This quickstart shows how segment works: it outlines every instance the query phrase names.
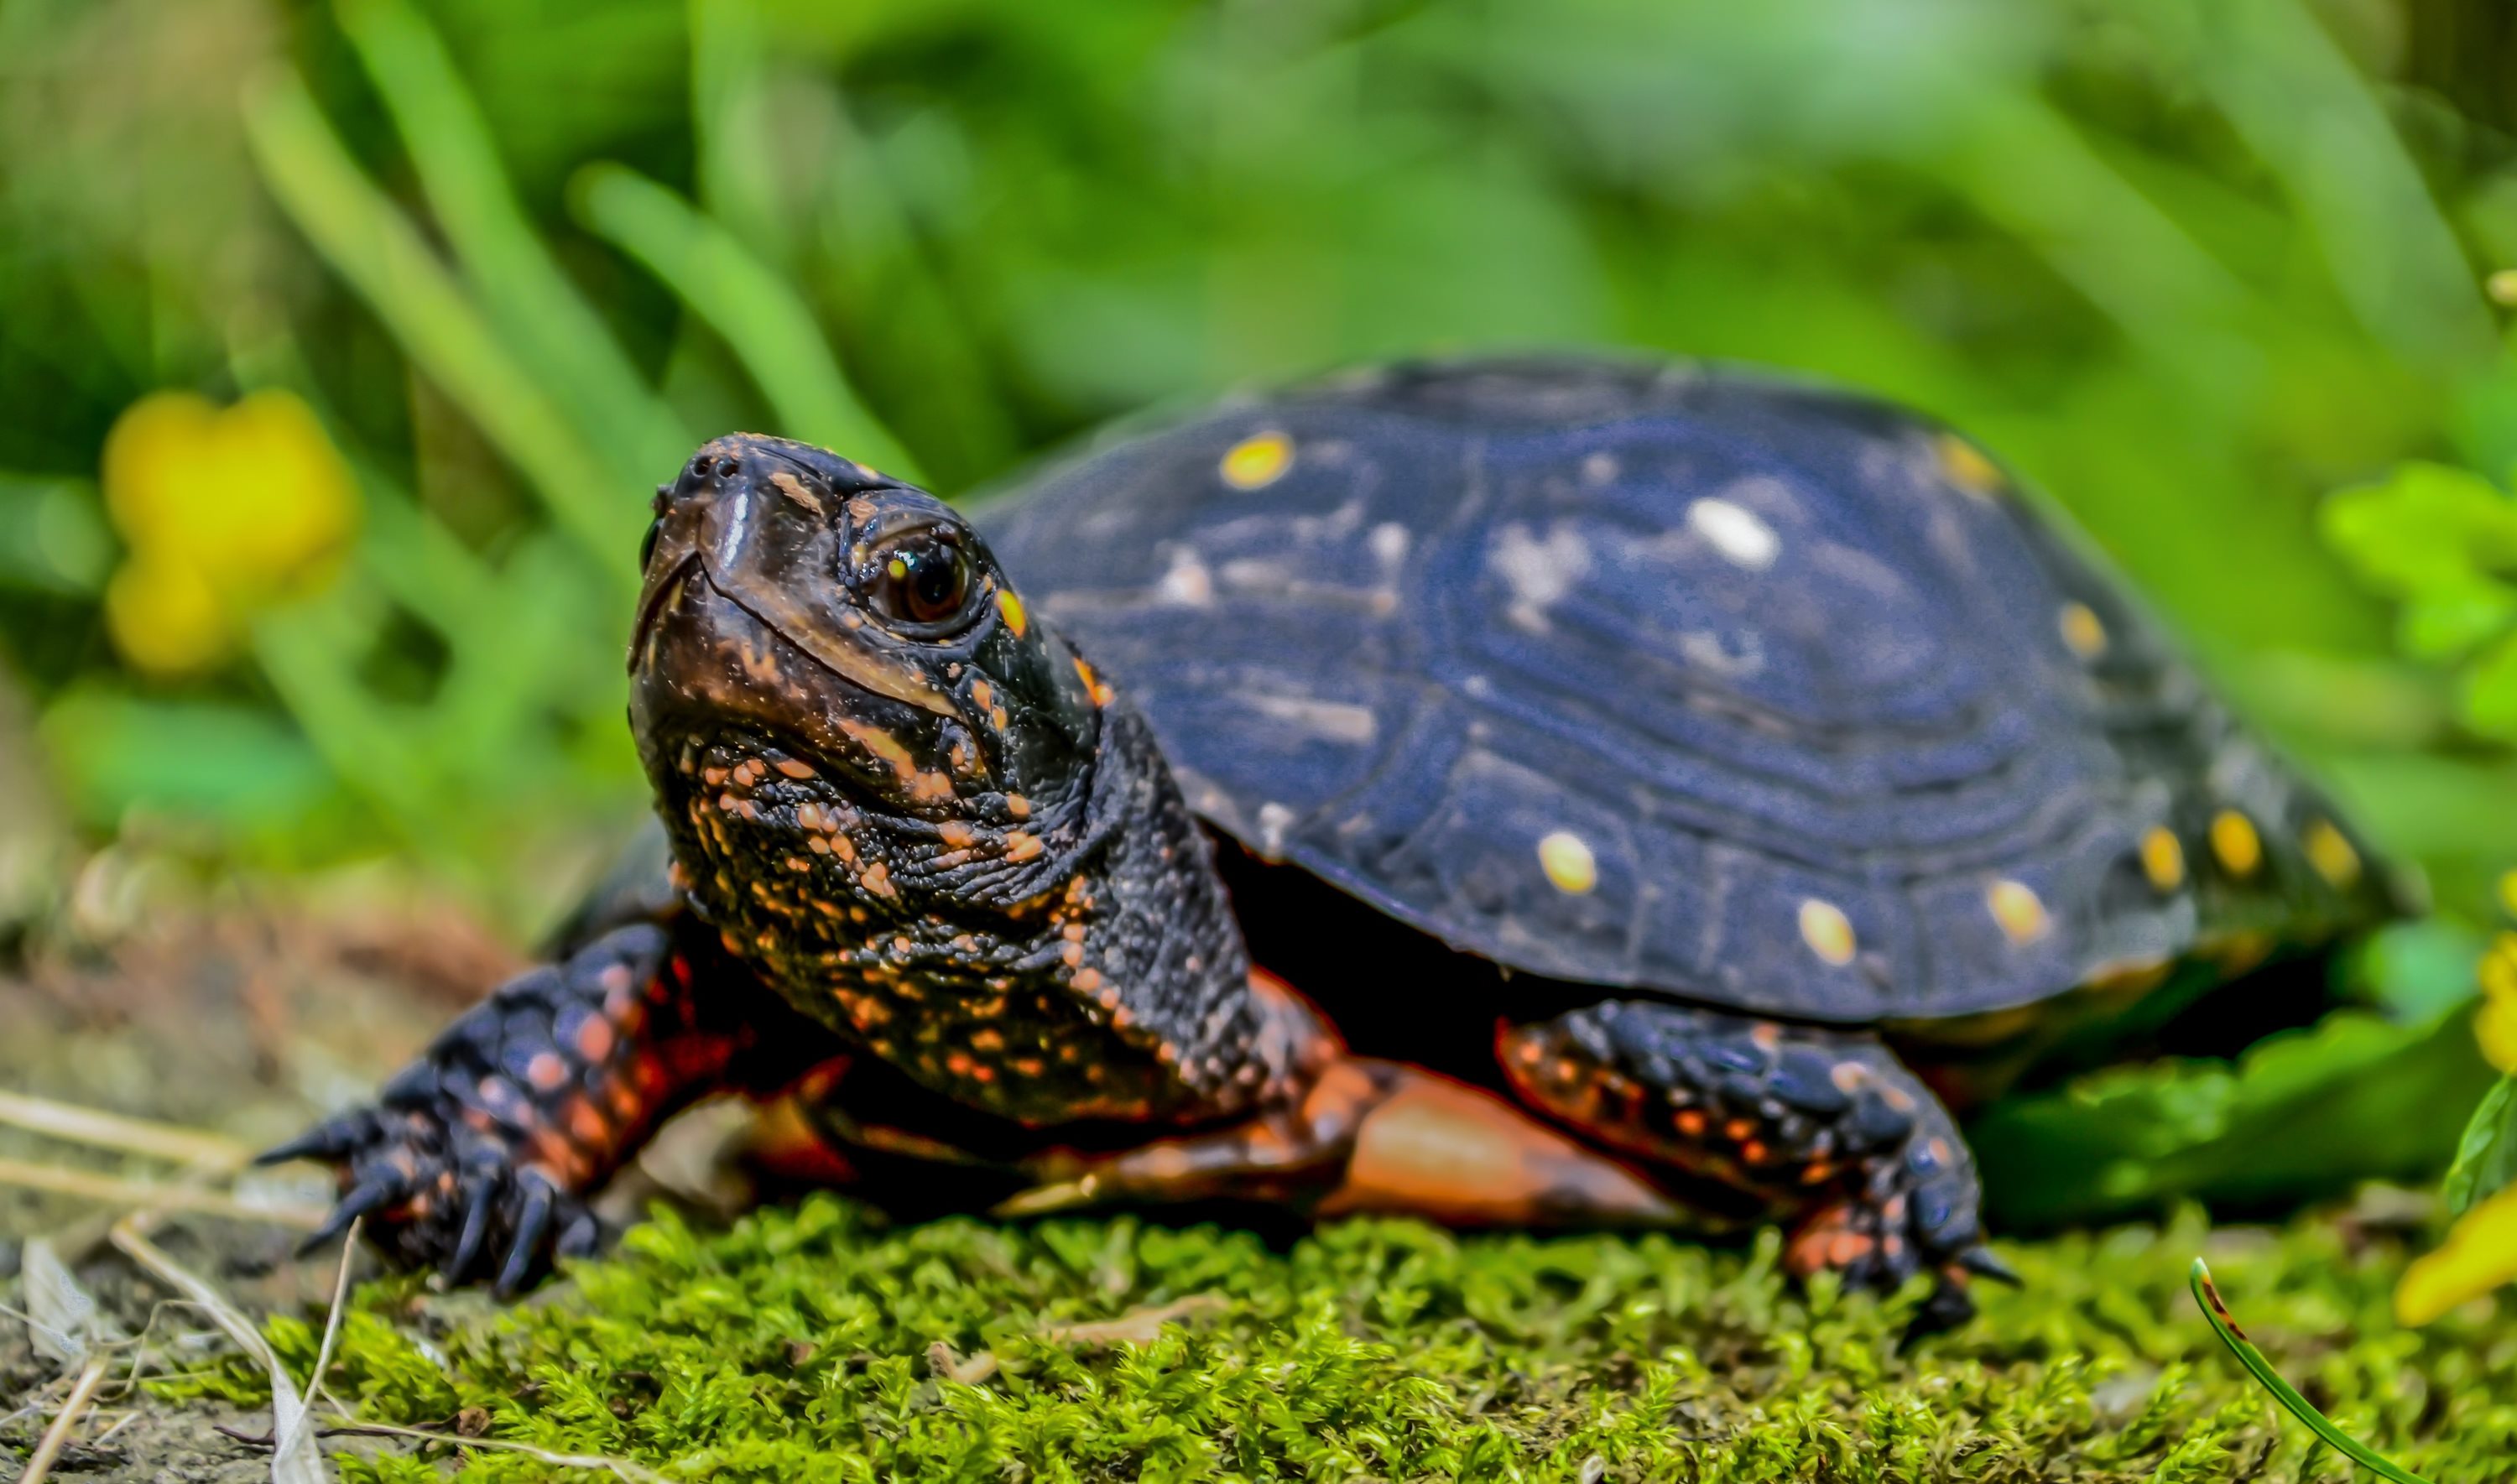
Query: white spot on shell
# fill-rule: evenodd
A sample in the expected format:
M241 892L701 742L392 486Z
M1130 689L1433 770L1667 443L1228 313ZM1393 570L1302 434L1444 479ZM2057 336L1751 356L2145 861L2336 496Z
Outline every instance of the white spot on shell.
M1212 604L1214 595L1212 575L1193 551L1183 547L1173 548L1170 566L1157 584L1157 593L1163 602L1179 606L1204 607Z
M1569 529L1556 529L1541 540L1525 526L1514 524L1502 527L1488 564L1505 581L1514 595L1508 616L1524 628L1543 630L1547 627L1547 610L1563 598L1590 569L1591 553L1582 538Z
M1359 704L1322 700L1308 698L1247 694L1242 699L1251 708L1271 719L1286 723L1312 736L1349 743L1371 742L1377 732L1377 716L1370 707Z
M1731 679L1752 677L1762 671L1765 661L1763 646L1755 630L1743 630L1737 634L1736 652L1726 646L1723 635L1710 630L1688 630L1679 636L1679 647L1682 657L1695 667Z
M1780 551L1780 537L1766 521L1748 508L1720 497L1703 497L1690 503L1685 516L1689 529L1731 563L1754 572L1770 568Z
M1385 568L1395 568L1404 560L1409 544L1409 533L1405 527L1395 522L1386 522L1372 528L1367 537L1368 546L1375 559Z
M1295 822L1296 816L1289 807L1273 800L1261 804L1257 813L1259 850L1263 856L1273 859L1281 857L1286 832Z

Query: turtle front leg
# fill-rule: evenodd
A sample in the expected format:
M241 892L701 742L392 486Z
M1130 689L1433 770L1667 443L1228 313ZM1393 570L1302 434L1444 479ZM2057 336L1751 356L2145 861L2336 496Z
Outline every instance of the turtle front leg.
M451 1283L464 1281L487 1252L499 1252L495 1286L510 1294L545 1272L550 1258L591 1251L600 1230L586 1203L638 1149L663 1118L707 1092L726 1089L771 1092L841 1049L831 1033L802 1019L721 954L681 945L664 925L640 921L604 934L559 962L529 970L466 1012L379 1091L374 1104L352 1110L261 1156L263 1164L304 1158L335 1165L343 1193L328 1221L306 1245L319 1246L363 1215L375 1245L403 1265L439 1268Z
M1689 1225L1688 1214L1618 1164L1547 1127L1504 1099L1414 1066L1350 1055L1307 1009L1261 980L1256 988L1274 1009L1272 1034L1307 1042L1292 1059L1304 1070L1289 1093L1228 1123L1102 1156L1052 1150L1026 1166L1042 1182L1000 1205L998 1213L1018 1216L1108 1202L1169 1203L1215 1198L1285 1203L1324 1215L1365 1211L1408 1212L1458 1225L1593 1224Z
M1497 1051L1515 1091L1533 1105L1604 1146L1745 1193L1793 1225L1785 1259L1798 1276L1834 1269L1849 1286L1893 1290L1917 1271L1931 1271L1937 1288L1913 1326L1917 1334L1951 1328L1971 1317L1970 1275L2009 1276L1983 1244L1979 1186L1971 1154L1943 1105L1874 1037L1654 1002L1610 1000L1550 1021L1507 1027Z

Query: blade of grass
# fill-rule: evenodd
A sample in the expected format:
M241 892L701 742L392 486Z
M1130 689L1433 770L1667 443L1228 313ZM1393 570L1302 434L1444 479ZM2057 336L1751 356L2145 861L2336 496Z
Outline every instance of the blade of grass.
M646 510L638 488L612 488L603 462L528 371L516 360L411 224L363 174L296 74L286 71L249 91L244 106L248 142L261 175L283 209L331 266L359 292L417 365L459 405L503 455L531 481L557 521L580 540L628 600L630 553Z
M776 103L769 74L770 39L757 0L694 0L690 7L692 120L700 199L709 215L753 243L776 240L780 248L766 253L773 261L783 259L792 236L781 205L774 164L779 157L773 112Z
M614 461L616 482L633 488L676 467L696 443L671 407L644 382L602 318L559 267L520 207L488 125L435 28L405 0L339 0L334 9L397 126L438 226L497 328L533 363L555 399L568 407L596 449Z
M786 435L827 445L893 475L915 479L917 473L907 451L860 401L818 329L810 308L796 289L752 254L742 241L675 193L621 165L600 162L581 170L571 192L581 221L649 268L728 344L770 403Z
M2235 1320L2220 1297L2204 1260L2197 1256L2190 1268L2190 1287L2208 1323L2234 1356L2279 1403L2312 1430L2324 1442L2360 1465L2396 1484L2431 1484L2427 1479L2403 1468L2356 1441L2325 1417L2282 1378Z
M2191 54L2196 81L2274 177L2316 237L2336 288L2370 331L2431 375L2478 370L2491 359L2496 337L2493 320L2457 236L2381 100L2314 12L2299 0L2239 0L2195 9L2201 25Z

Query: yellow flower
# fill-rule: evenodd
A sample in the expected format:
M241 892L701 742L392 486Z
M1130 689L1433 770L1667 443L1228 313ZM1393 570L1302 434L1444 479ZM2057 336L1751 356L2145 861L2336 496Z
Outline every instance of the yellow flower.
M2506 1188L2472 1208L2457 1220L2441 1247L2411 1263L2394 1294L2398 1322L2410 1328L2428 1324L2465 1301L2488 1293L2517 1277L2517 1187Z
M2485 1058L2503 1073L2517 1073L2517 933L2501 932L2482 959L2479 975L2483 991L2483 1004L2475 1019L2475 1031Z
M134 667L159 676L198 673L231 656L255 611L316 589L331 577L356 530L359 509L351 473L311 409L291 393L260 391L222 410L192 393L154 393L129 407L106 438L102 483L107 509L130 551L108 586L106 616L116 646Z

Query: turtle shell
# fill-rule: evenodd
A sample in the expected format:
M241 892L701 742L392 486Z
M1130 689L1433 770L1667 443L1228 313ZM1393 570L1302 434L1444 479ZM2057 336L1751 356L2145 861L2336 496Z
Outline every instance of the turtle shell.
M1703 366L1568 360L1443 363L1376 369L1106 440L981 516L1000 563L1018 587L1147 716L1196 811L1263 857L1293 863L1450 945L1521 971L1799 1018L1853 1023L1959 1016L2015 1006L2200 954L2320 937L2389 912L2392 887L2365 843L2202 687L2160 630L1975 446L1914 414L1835 392Z

